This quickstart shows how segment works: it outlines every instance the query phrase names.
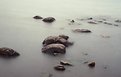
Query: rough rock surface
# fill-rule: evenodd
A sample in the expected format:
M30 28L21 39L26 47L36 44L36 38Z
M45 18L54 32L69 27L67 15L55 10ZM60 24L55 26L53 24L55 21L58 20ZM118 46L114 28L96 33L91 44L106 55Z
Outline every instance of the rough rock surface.
M95 62L91 62L87 65L92 68L95 67Z
M74 31L72 32L83 33L90 33L91 31L87 29L75 29L71 31Z
M51 53L52 54L56 53L60 53L64 54L66 51L66 47L62 44L50 44L46 46L45 45L42 49L42 52L47 53Z
M46 17L48 18L44 18L43 21L46 22L50 23L56 20L54 19L56 18L50 17Z
M46 38L45 39L43 42L44 47L45 46L51 44L62 44L66 46L68 46L68 41L65 39L68 39L68 36L63 36L65 35L62 36L61 34L59 38L59 36L50 36Z
M67 40L69 39L69 36L63 35L59 35L59 37L61 37Z
M37 19L43 19L43 17L39 16L35 16L32 18Z
M7 57L15 57L21 55L19 53L14 50L10 48L2 47L4 48L0 48L0 56Z
M98 24L94 21L88 21L88 23L93 24Z

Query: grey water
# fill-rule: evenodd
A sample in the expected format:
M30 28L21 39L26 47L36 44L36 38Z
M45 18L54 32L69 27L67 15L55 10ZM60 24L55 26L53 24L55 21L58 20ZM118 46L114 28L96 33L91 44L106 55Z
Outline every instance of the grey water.
M108 25L104 24L89 24L85 22L87 21L79 21L78 19L90 17L94 17L95 19L99 19L104 18L113 23L115 19L121 19L121 14L120 16L121 10L121 1L119 0L49 0L9 0L0 0L0 6L1 4L0 11L0 47L7 47L12 48L21 54L19 57L15 58L8 59L2 58L0 56L0 77L55 77L121 77L121 43L120 38L121 40L121 23L115 23L119 25L119 26ZM60 34L64 34L70 36L69 40L74 42L73 46L66 48L67 52L65 55L53 56L41 53L42 43L42 42L47 36L54 35L58 35ZM64 72L60 72L53 69L54 66L58 64L60 60L66 60L71 62L74 66L70 67L66 67L66 69ZM39 15L43 17L47 17L51 16L56 18L55 22L51 24L45 23L43 21L39 20L34 20L32 17L36 15ZM80 33L73 33L71 30L77 28L84 28L88 29L92 31L93 32L88 34ZM89 68L87 64L84 64L85 61L93 61L97 62L95 68ZM74 19L76 23L79 23L80 25L77 24L69 25L69 19ZM105 38L101 36L110 36L110 38Z

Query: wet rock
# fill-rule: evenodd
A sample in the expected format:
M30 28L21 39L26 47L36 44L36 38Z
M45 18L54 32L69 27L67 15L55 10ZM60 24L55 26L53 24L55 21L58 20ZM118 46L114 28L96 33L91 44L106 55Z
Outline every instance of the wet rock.
M65 71L65 67L62 65L58 65L53 68L56 70L61 71Z
M87 65L92 68L93 67L95 67L95 62L93 62L95 61L91 62Z
M62 65L72 66L73 65L69 62L61 60L60 63Z
M75 32L84 33L90 33L91 31L87 29L75 29L71 31Z
M114 26L120 26L118 24L114 24Z
M121 20L115 20L115 22L121 23Z
M88 23L93 24L98 24L94 21L88 21Z
M110 36L104 35L99 35L103 38L110 38Z
M72 20L71 19L71 23L74 23L76 21Z
M39 16L35 16L32 18L37 19L43 19L43 17Z
M12 49L11 48L3 47L4 48L0 48L0 56L5 57L15 57L21 55L19 53Z
M102 23L104 22L100 20L96 22Z
M63 35L59 35L59 37L61 37L67 40L69 39L69 36Z
M61 35L57 36L50 36L46 38L45 39L43 42L44 47L45 46L51 44L62 44L66 46L69 46L70 45L68 40L67 40L69 37L65 35Z
M64 54L66 51L66 47L62 44L50 44L48 45L43 47L42 50L43 53L51 53L49 54L59 53Z
M46 17L48 18L44 18L43 21L46 22L51 23L55 21L55 18L51 17Z
M114 25L113 24L108 22L104 22L104 24L110 25Z
M88 19L88 20L92 20L94 18L91 17L89 18Z

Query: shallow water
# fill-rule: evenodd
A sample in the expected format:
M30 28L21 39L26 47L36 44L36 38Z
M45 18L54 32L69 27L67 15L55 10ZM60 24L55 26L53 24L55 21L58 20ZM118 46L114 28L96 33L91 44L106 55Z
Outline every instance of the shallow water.
M0 8L0 47L7 47L12 48L19 52L22 55L16 58L10 59L8 59L0 58L0 77L49 77L50 74L52 74L52 77L121 77L120 70L121 72L121 60L120 62L121 54L121 41L120 43L121 35L121 24L116 22L119 26L108 25L104 24L88 24L87 21L82 21L78 20L78 19L90 17L94 17L95 19L100 20L101 18L105 18L108 22L114 23L113 21L118 18L119 19L121 18L120 15L121 10L120 0L70 0L62 0L64 1L58 0L50 0L52 1L44 0L14 0L10 1L6 0L1 0L0 3L1 7ZM57 35L61 34L70 35L70 41L74 41L74 45L68 48L67 47L67 52L65 55L53 56L48 55L41 53L42 43L42 42L47 36L52 35ZM67 67L66 71L62 72L54 71L53 67L58 64L60 60L67 60L73 63L74 67ZM45 23L40 20L34 20L32 17L35 15L40 15L44 17L52 16L56 18L56 20L54 23L50 24ZM78 33L74 33L70 30L76 28L84 28L89 29L93 32L88 34ZM95 61L96 63L96 67L92 69L87 66L87 64L84 64L85 61ZM69 19L75 19L75 24L69 25ZM105 38L101 36L110 36L109 38ZM87 54L89 55L84 55Z

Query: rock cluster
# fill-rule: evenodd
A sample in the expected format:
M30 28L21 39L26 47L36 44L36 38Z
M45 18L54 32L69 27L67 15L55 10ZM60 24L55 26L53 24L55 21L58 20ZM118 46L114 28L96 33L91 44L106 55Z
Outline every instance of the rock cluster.
M66 53L66 47L68 47L68 46L73 44L73 43L68 41L69 37L69 36L64 35L61 35L57 36L50 36L46 38L45 39L42 43L43 45L42 52L47 53L53 53L51 54L59 53L63 54Z
M44 19L42 21L49 23L51 23L55 21L55 18L53 17L48 17L44 18L40 16L37 15L32 18L39 20L37 19Z

